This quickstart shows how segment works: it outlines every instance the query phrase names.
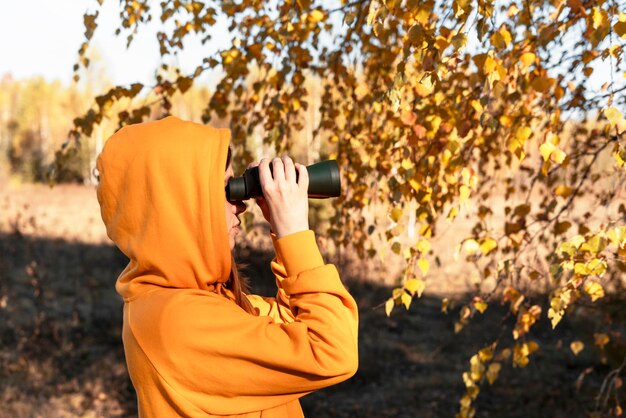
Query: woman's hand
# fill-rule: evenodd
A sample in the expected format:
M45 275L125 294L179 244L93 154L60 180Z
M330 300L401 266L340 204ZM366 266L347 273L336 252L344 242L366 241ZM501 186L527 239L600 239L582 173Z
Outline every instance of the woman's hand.
M294 162L289 157L285 157L272 159L272 172L269 167L270 159L262 159L259 164L259 175L263 197L256 200L271 226L272 230L278 238L297 232L309 230L308 215L308 185L309 181L308 174L305 166ZM296 183L296 169L299 177ZM268 212L264 211L264 202ZM261 198L263 203L258 203Z

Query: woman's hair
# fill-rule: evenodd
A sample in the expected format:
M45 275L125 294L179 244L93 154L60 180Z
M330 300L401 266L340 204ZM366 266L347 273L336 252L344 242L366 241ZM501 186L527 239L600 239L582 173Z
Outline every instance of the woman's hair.
M246 294L250 293L250 288L248 279L239 273L239 268L243 268L243 265L237 265L233 256L231 254L231 271L229 280L227 283L227 287L235 294L235 301L242 309L251 314L256 315L256 311L246 296ZM229 146L228 151L225 171L231 163L232 157L232 152Z

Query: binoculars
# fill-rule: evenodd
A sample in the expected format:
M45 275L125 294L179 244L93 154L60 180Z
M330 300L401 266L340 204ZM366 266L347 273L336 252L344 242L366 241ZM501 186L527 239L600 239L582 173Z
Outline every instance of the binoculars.
M327 160L306 167L309 177L308 198L322 198L337 197L341 195L341 185L339 168L336 160ZM230 178L226 187L226 197L228 201L239 201L262 196L262 190L260 182L258 166L246 169L242 176ZM296 170L296 182L298 179L298 173ZM270 162L270 170L273 168Z

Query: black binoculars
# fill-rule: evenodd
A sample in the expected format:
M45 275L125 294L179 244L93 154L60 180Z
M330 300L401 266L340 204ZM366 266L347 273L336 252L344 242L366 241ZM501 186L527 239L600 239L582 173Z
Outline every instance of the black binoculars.
M337 197L341 195L341 185L339 168L336 160L327 160L306 167L309 177L308 198L322 198ZM260 182L258 166L246 169L241 177L234 177L230 178L226 187L226 197L228 201L239 201L262 196L262 190ZM296 182L299 176L296 170ZM273 168L270 162L270 170Z

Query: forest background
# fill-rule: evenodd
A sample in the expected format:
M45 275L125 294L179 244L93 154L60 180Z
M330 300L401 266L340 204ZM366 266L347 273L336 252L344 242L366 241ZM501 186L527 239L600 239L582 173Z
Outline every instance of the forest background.
M121 84L107 82L107 62L90 43L98 26L100 1L82 17L85 40L78 52L73 84L36 77L17 79L7 73L0 82L1 317L0 396L12 416L126 416L135 414L134 395L126 375L120 337L120 301L111 287L125 260L105 237L94 195L94 159L107 137L122 125L171 115L232 128L239 170L262 155L287 152L305 164L336 157L342 169L345 194L340 199L312 202L312 222L327 260L338 264L361 309L360 370L353 380L302 399L306 416L621 416L625 407L623 379L626 370L626 314L623 308L626 240L624 111L622 45L626 30L626 10L617 2L569 2L427 2L397 1L260 3L223 1L216 7L193 1L152 2L123 1L117 6L120 37L130 44L154 20L163 25L152 41L161 58L152 75ZM271 256L265 228L252 213L245 220L247 233L237 255L252 261L249 272L257 292L270 295L273 290L267 264ZM195 67L183 69L175 57L185 52L187 38L204 38L212 30L222 37L222 44L209 44Z

